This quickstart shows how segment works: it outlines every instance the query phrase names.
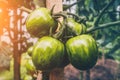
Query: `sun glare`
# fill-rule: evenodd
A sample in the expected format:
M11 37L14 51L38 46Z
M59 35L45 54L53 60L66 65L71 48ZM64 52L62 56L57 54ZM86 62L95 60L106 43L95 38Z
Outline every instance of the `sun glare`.
M0 9L0 14L2 11L2 9Z

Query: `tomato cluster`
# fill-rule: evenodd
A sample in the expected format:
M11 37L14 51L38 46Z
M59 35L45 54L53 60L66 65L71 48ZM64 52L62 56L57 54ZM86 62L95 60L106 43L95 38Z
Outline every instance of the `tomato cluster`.
M58 27L59 22L56 21L58 21L54 14L52 16L51 13L48 9L44 8L39 8L30 13L30 14L27 19L26 24L27 29L30 34L36 37L39 37L39 39L35 45L34 45L30 48L28 50L29 55L32 57L32 61L35 66L37 70L48 71L49 71L57 67L63 67L70 63L76 68L82 70L86 70L90 69L96 64L98 56L98 50L97 45L95 40L91 35L87 34L86 33L87 28L86 27L84 24L76 22L71 16L71 18L65 17L64 18L62 23L60 23L61 25L58 32L56 32L56 30ZM58 15L57 16L58 18Z

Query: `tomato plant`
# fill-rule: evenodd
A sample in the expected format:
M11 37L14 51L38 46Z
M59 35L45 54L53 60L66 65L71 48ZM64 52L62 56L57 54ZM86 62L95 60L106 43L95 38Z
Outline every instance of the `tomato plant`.
M119 10L119 0L95 0L97 1L91 0L76 0L81 2L78 2L80 3L75 6L77 6L75 10L76 10L77 14L79 15L77 19L74 17L73 16L71 17L77 20L79 19L81 25L83 22L87 27L87 31L80 33L78 32L83 29L74 27L77 32L77 33L72 29L68 27L69 29L64 28L62 32L61 28L59 31L63 34L59 36L58 35L57 39L61 41L64 45L68 39L77 36L75 35L80 35L84 33L86 34L88 33L92 33L92 34L99 44L99 49L101 46L101 53L104 53L105 58L110 58L115 60L115 61L119 59L119 42L120 44L119 36L119 32L120 28L118 26L120 25ZM19 61L20 63L21 53L25 52L28 47L29 42L28 41L29 38L25 35L24 37L24 32L26 35L26 30L24 24L24 19L26 15L22 15L24 14L23 6L27 7L25 8L33 9L29 12L33 11L29 16L28 18L31 20L29 25L28 19L25 24L30 26L28 29L27 27L27 29L30 34L36 37L40 38L46 35L49 35L51 27L49 26L48 25L47 29L44 25L49 24L43 19L47 18L49 20L48 22L52 24L50 21L47 16L45 16L41 18L41 13L42 13L46 12L51 16L54 23L54 20L56 25L56 18L59 17L60 16L52 16L50 11L47 12L46 9L39 8L39 10L35 9L34 11L33 8L34 6L32 1L34 1L35 0L28 1L24 0L16 3L15 0L11 1L3 0L1 2L0 0L0 4L4 4L0 6L0 7L1 21L1 30L3 34L1 36L9 37L10 45L12 45L13 50L14 54L14 71L15 77L14 75L14 80L20 80L20 75L19 77L20 70L19 72L20 65ZM66 26L66 24L64 24L65 20L66 19L70 17L67 15L63 15L68 12L64 11L66 12L62 15L64 16L63 21L63 25ZM42 23L44 27L44 28L39 27L36 23L41 25ZM55 32L56 27L52 28L52 32ZM110 25L111 27L112 28L102 30L104 29L103 28L109 27ZM67 11L72 11L73 13L73 8L72 8ZM66 32L69 32L69 35L66 35ZM84 16L85 20L81 20ZM63 6L63 10L66 10L64 8L64 4ZM95 31L99 29L103 29L98 31ZM64 1L68 1L68 0L62 0ZM53 35L51 36L55 38L57 38L53 36ZM72 0L69 0L70 3ZM67 54L65 58L68 56L69 57ZM88 29L88 27L90 28L92 29ZM31 26L32 24L33 29ZM72 7L74 5L73 3ZM43 22L43 23L40 22L44 21ZM49 27L50 27L49 30L48 27ZM78 31L76 30L77 28L78 30ZM67 7L69 6L68 4ZM52 17L57 17L55 18ZM11 25L12 23L12 27Z
M90 69L96 64L98 56L98 52L97 45L94 39L94 38L89 35L82 35L86 33L87 29L87 28L83 23L79 23L75 21L75 19L71 17L72 18L66 17L69 15L65 14L54 14L50 15L50 11L44 8L40 8L32 12L28 18L26 23L28 31L33 34L37 37L41 37L40 38L35 45L28 49L28 53L30 56L31 54L32 60L37 70L48 71L49 71L57 67L63 67L70 63L75 67L81 70L86 70ZM60 16L64 17L63 22L63 23L58 22L61 24L61 27L58 32L49 36L45 36L51 34L50 32L50 28L53 27L53 29L56 25L57 17ZM41 33L44 32L46 33L44 34ZM37 34L42 34L41 36ZM71 37L68 37L69 36ZM64 46L65 45L67 46Z

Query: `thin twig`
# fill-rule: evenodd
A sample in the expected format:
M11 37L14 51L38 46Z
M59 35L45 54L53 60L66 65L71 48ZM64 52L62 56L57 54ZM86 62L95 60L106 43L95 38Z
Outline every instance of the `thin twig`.
M86 70L86 79L84 80L90 80L90 70Z
M66 10L77 4L81 2L81 0L77 0L79 1L72 3L74 4L66 5L63 4L63 10Z
M60 22L59 22L62 28L55 34L54 33L53 37L58 39L59 38L60 38L66 27L65 28L65 24L63 24ZM63 21L66 22L66 19Z
M57 12L59 13L55 13L54 12L53 17L56 16L62 16L63 18L67 18L66 12Z
M78 19L81 18L79 16L73 13L69 12L66 13L69 15L71 15Z
M33 11L29 9L24 7L23 5L21 8L20 6L20 10L22 10L28 13L31 13Z
M96 27L93 26L90 30L89 28L86 33L90 33L97 30L106 28L111 27L117 25L119 25L120 23L120 21L114 21L116 22L105 23L107 24L102 24Z
M100 19L103 15L106 10L113 4L115 0L111 0L108 5L105 6L101 11L94 24L95 26L95 28L98 24Z
M111 55L115 53L115 51L119 50L120 46L119 44L116 44L105 56L109 57ZM118 41L118 43L119 43L119 42Z
M52 16L54 11L55 5L55 4L54 4L51 9L50 11Z

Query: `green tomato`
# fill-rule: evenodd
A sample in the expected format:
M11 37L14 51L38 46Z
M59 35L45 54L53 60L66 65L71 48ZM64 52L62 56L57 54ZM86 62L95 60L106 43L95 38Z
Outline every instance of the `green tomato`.
M96 42L92 36L84 34L84 35L77 36L69 39L66 43L67 53L68 51L68 56L72 65L76 68L82 70L86 70L90 69L96 64L98 57L98 50Z
M32 76L30 75L25 75L23 80L33 80Z
M24 74L28 74L32 76L36 73L36 69L32 61L32 59L27 53L23 53L21 56L21 65L20 69L21 67L21 72L22 76L20 77L24 78L22 77L26 75Z
M32 12L31 12L27 18L26 23L26 27L29 33L34 36L36 37L40 37L44 36L49 35L50 28L52 28L52 30L54 33L57 27L57 23L52 17L49 10L46 8L38 8L36 9Z
M63 61L64 55L64 51L65 53L64 49L65 51L63 43L56 39L51 37L45 36L41 38L40 38L36 44L34 45L32 57L33 62L36 67L37 70L48 71L49 71L60 65Z
M82 24L75 22L76 21L72 18L67 18L67 27L69 34L75 35L79 35L85 33L86 32L86 28L85 25L81 23Z
M32 61L32 58L28 58L30 59L27 59L25 66L28 74L33 75L35 73L36 69Z
M32 46L28 48L27 52L30 57L32 55L33 47L33 46Z

